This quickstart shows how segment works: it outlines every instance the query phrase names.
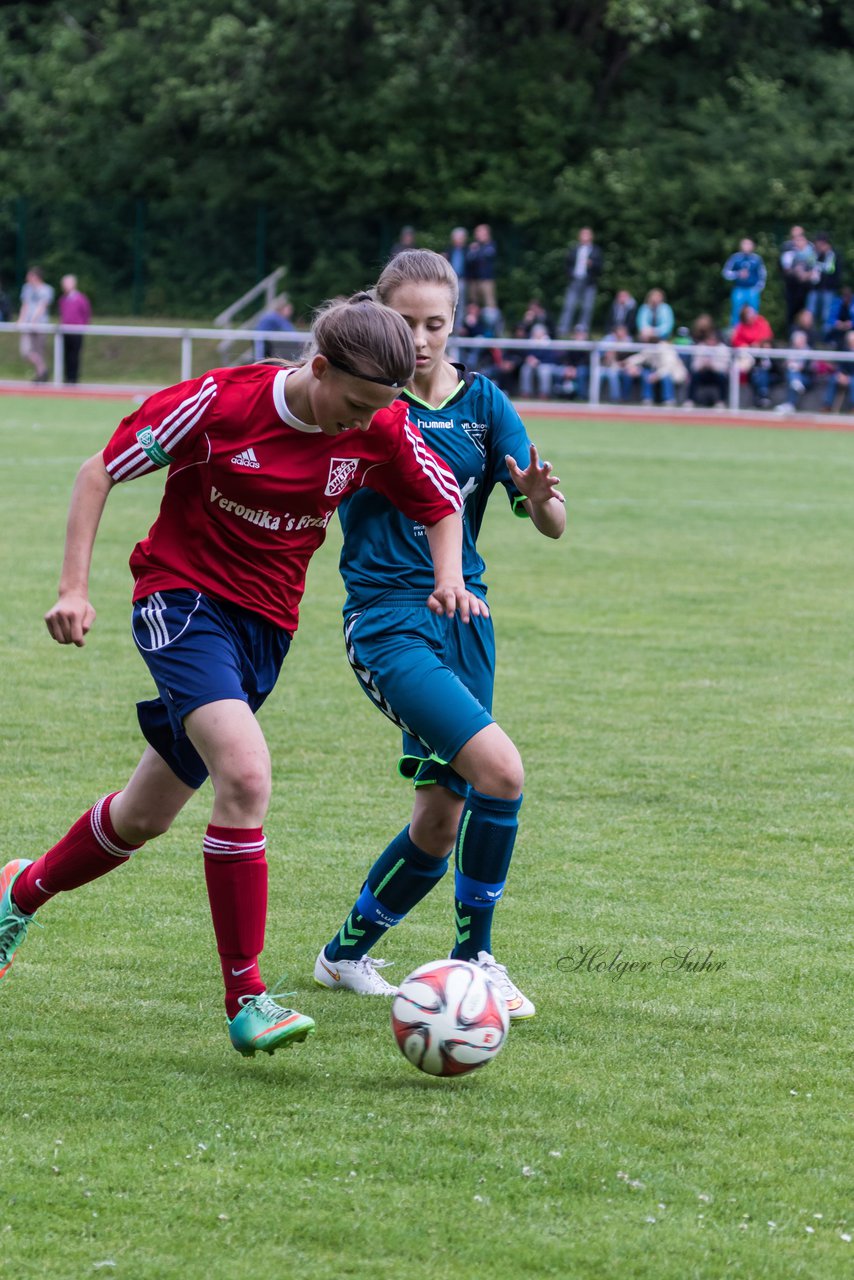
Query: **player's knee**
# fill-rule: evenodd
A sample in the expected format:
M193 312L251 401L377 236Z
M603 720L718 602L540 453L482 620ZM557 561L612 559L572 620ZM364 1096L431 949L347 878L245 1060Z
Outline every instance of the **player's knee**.
M172 824L174 814L159 814L151 811L141 812L123 810L120 819L114 819L114 825L117 835L129 844L140 845L158 837L166 832Z
M456 838L458 823L458 818L453 814L443 814L423 813L410 824L410 837L419 849L436 858L445 858L452 849Z
M481 767L474 785L481 793L503 799L516 799L522 794L524 783L524 768L518 750L508 741L503 748Z
M269 767L260 762L256 764L245 764L240 768L216 779L215 788L218 803L226 806L237 814L256 815L261 812L265 812L270 800L271 788L271 776Z

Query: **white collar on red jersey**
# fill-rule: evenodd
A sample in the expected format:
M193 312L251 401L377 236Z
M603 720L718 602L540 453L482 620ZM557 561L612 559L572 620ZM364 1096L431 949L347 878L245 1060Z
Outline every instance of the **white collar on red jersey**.
M273 384L273 395L275 407L281 419L288 425L297 430L307 433L322 433L319 425L305 423L294 415L288 407L285 390L286 378L296 370L293 369L281 369L276 374Z

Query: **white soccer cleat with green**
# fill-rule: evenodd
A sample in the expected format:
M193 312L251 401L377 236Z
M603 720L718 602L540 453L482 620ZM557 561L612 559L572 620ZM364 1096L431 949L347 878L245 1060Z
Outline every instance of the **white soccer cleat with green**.
M520 991L510 978L504 965L499 964L491 954L481 950L473 962L483 971L491 982L498 988L505 1000L511 1021L519 1021L533 1017L536 1012L533 1002Z

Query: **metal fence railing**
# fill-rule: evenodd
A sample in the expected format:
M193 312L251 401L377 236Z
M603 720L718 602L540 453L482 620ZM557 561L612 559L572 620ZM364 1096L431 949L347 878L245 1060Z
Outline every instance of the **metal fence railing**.
M193 377L195 344L209 342L220 344L224 341L245 342L262 341L283 355L298 355L306 345L308 334L249 330L244 328L113 325L64 326L53 323L21 326L15 323L0 323L0 334L44 333L52 343L52 370L48 381L57 387L64 384L63 334L82 334L87 338L166 339L174 341L176 348L175 382ZM498 349L503 353L547 352L555 357L555 368L559 371L562 365L572 365L581 356L587 361L586 392L582 402L595 406L602 402L602 384L608 352L623 358L636 353L648 353L651 359L657 345L632 342L614 344L593 340L531 340L497 337L466 338L454 336L450 347L457 358L475 352L469 363L477 367L489 352ZM784 374L787 360L821 362L847 368L854 365L854 351L778 347L770 348L732 348L721 345L714 348L715 358L726 378L726 406L734 411L740 407L741 385L750 372L745 366L749 362L770 358ZM708 345L669 345L671 353L688 362L695 354L709 356ZM156 385L168 385L169 377ZM1 379L7 383L19 380Z

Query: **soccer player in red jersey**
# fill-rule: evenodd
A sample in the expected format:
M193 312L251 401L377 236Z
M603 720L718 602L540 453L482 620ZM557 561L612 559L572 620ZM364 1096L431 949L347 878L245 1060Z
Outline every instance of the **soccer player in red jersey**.
M271 792L270 756L255 713L273 688L296 625L307 565L344 494L367 484L425 525L436 570L429 606L439 616L481 611L464 589L461 562L461 497L452 473L408 424L406 406L394 399L415 368L415 350L408 328L398 314L362 295L328 305L314 322L311 355L296 368L264 363L212 372L154 395L121 423L104 450L83 463L73 489L58 600L44 617L50 633L59 644L82 645L95 617L88 586L93 546L105 502L114 484L169 466L160 512L148 535L132 550L134 640L157 685L158 698L138 704L139 722L148 744L127 786L95 803L55 846L33 862L19 857L0 870L0 979L5 975L36 911L58 892L72 890L118 867L145 842L165 832L208 774L213 782L213 807L203 846L206 882L226 991L225 1002L231 1043L245 1056L303 1039L314 1030L313 1020L277 1003L258 972L268 903L263 824Z

